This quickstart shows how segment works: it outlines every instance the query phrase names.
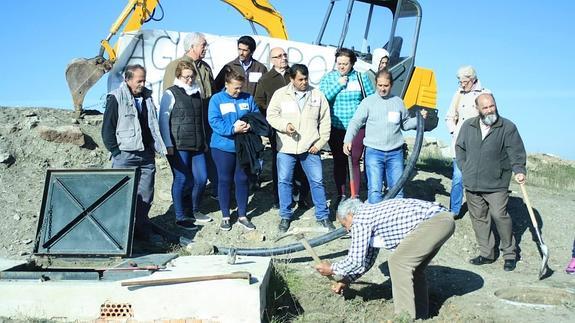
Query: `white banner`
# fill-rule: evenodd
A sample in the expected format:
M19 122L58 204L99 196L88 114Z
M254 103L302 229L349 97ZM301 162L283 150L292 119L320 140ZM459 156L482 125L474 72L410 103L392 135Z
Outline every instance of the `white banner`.
M158 105L162 92L162 82L165 68L171 61L184 55L183 40L187 33L162 30L142 30L135 33L122 35L118 41L118 58L108 77L108 90L116 89L123 80L122 72L127 64L141 64L147 69L147 87L153 90L154 100ZM327 72L333 70L335 59L335 47L326 47L262 36L255 35L251 36L256 40L257 47L253 57L270 68L270 50L275 47L282 47L288 54L290 64L300 63L308 66L310 83L315 86L319 84L321 77ZM221 36L205 34L209 47L204 59L212 68L215 77L225 64L237 57L237 40L240 36ZM365 71L370 65L359 60L354 67L361 71Z

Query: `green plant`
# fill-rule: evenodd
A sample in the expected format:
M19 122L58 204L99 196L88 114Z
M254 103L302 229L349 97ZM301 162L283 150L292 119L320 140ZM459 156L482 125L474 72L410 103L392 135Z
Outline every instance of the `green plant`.
M295 289L300 290L304 287L302 283L301 278L296 272L285 263L274 260L272 264L272 271L268 287L267 302L265 317L269 322L290 322L304 311L292 292Z
M567 191L575 191L575 167L573 163L560 160L560 159L544 155L528 155L527 167L528 183L532 185L546 188L559 189Z

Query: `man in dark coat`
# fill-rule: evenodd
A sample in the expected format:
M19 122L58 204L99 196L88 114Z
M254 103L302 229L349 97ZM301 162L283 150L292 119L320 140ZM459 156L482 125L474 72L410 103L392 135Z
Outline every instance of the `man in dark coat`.
M494 263L496 255L494 234L491 229L492 219L500 237L500 248L504 262L504 271L513 271L516 266L516 243L512 233L512 220L507 212L508 192L512 172L515 173L515 180L520 184L524 184L526 180L526 154L524 145L515 124L508 120L499 116L495 100L492 94L485 93L478 96L475 100L479 115L465 121L460 130L455 147L456 161L463 174L463 183L472 223L480 251L480 255L470 260L470 264L479 265Z
M246 80L240 91L248 93L253 96L255 95L259 79L267 72L267 67L252 57L256 49L256 42L251 36L243 36L238 39L237 43L238 57L225 65L229 66L240 75L244 76ZM224 88L225 78L225 68L222 68L217 76L215 80L215 86L216 92Z

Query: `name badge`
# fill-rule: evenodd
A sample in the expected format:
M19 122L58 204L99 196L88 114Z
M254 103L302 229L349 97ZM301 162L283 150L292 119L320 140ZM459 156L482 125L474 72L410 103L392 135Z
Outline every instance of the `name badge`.
M245 103L241 103L237 104L239 105L240 110L249 110L249 104L244 102Z
M361 88L359 83L356 79L355 81L351 81L347 83L346 91L361 91Z
M248 78L249 82L253 83L258 82L262 75L262 73L260 72L250 72L248 76Z
M236 112L235 107L233 103L221 103L219 107L220 109L221 114L224 115L224 114Z
M299 109L298 105L294 102L281 102L281 112L284 113L290 114L295 113L297 113Z
M318 97L311 97L309 103L311 107L320 107L321 105L321 99Z
M389 111L388 114L388 121L391 123L398 124L400 121L400 113L396 111Z

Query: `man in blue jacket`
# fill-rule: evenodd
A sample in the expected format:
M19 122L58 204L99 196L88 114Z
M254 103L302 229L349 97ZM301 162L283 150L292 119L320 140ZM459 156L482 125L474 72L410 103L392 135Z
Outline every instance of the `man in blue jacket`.
M485 93L478 96L475 100L479 115L465 121L460 130L455 147L457 165L462 171L466 197L473 227L480 250L480 255L470 260L470 264L479 265L493 263L495 259L495 243L494 234L491 229L492 219L500 237L500 248L504 262L504 271L513 271L516 266L516 243L512 233L512 220L507 212L508 192L512 172L515 173L515 179L520 185L526 182L526 154L523 142L515 125L509 120L499 116L495 100L492 94Z

